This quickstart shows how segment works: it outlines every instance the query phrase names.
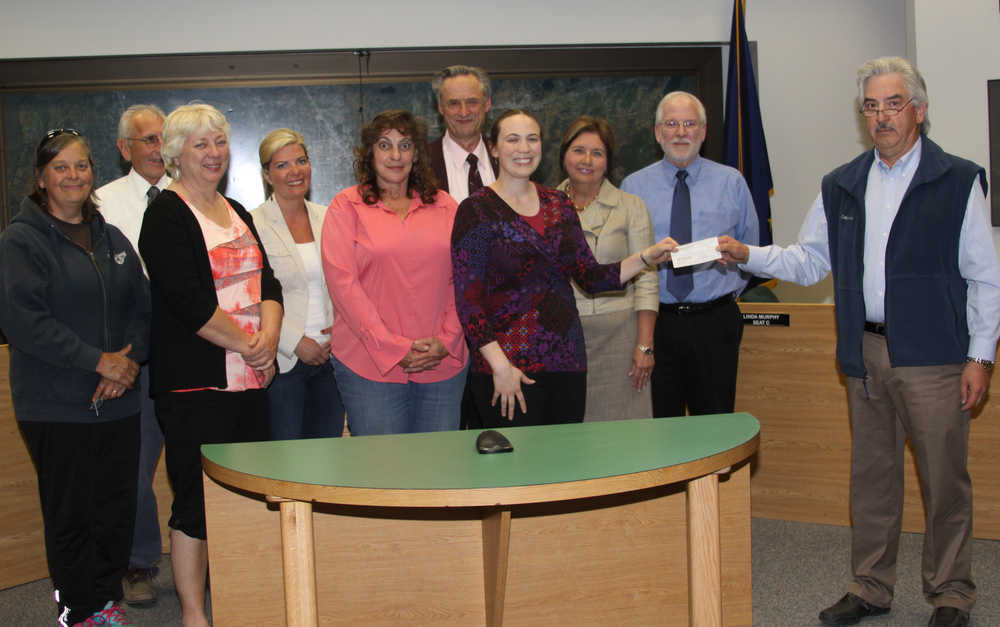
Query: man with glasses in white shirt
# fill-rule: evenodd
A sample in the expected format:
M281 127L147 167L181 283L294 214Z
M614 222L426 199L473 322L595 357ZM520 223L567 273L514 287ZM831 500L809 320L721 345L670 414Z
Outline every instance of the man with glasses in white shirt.
M172 180L166 174L161 154L162 130L165 116L162 110L154 105L141 104L128 107L119 120L117 145L124 160L131 164L130 173L103 186L96 191L100 211L107 222L119 228L138 252L138 237L146 207ZM153 582L162 548L157 505L152 483L164 439L155 415L154 402L148 396L148 366L143 364L139 377L142 401L141 420L141 437L136 515L129 569L122 583L125 603L138 608L156 603L156 593Z
M729 237L719 238L723 261L762 275L803 284L813 283L834 272L838 362L847 382L852 432L851 493L853 579L845 596L818 616L825 625L846 625L891 611L903 502L903 454L906 438L910 439L923 494L926 516L922 574L924 595L935 608L929 623L933 627L964 627L977 594L971 575L972 487L967 469L969 413L986 398L1000 329L1000 269L987 212L985 171L975 163L946 153L926 136L928 129L926 86L920 74L905 58L887 57L868 61L858 70L859 105L875 147L827 175L799 234L798 242L788 247L748 247Z

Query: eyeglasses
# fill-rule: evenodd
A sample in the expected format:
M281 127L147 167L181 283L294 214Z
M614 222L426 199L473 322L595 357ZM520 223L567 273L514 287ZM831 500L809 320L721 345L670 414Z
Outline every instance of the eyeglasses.
M881 113L888 117L893 117L897 115L908 105L912 102L912 98L901 104L895 103L886 103L884 107L880 109L875 101L868 101L862 104L860 111L864 116L870 118L878 116Z
M39 144L36 152L40 151L48 142L59 135L68 134L79 137L81 134L78 130L70 128L58 128L49 130L42 139Z
M149 147L153 147L158 146L162 143L162 137L157 134L152 134L147 136L139 138L127 137L126 139L130 141L137 141L142 143Z
M701 122L697 120L685 120L681 121L672 119L661 122L661 125L666 128L672 130L676 130L680 127L690 130L701 125Z

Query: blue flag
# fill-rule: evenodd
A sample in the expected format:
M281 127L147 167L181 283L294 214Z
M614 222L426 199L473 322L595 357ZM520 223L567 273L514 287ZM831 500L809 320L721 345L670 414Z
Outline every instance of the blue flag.
M761 118L758 93L745 26L745 10L743 0L734 0L734 6L730 44L724 132L725 137L724 162L742 172L747 182L757 211L760 230L760 246L772 244L770 196L773 192L773 183Z

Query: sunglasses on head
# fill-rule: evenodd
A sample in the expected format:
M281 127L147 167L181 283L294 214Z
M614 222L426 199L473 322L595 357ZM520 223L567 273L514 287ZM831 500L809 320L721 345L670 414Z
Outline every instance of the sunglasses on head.
M36 151L36 153L42 149L49 141L58 136L65 134L81 137L81 134L78 130L70 128L58 128L56 129L52 129L47 132L40 142Z

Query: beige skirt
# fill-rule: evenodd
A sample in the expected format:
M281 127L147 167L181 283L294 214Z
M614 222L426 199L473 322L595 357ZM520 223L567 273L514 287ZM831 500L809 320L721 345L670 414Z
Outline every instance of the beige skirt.
M636 345L637 315L634 310L624 310L617 312L581 316L588 366L585 422L652 417L650 385L646 386L642 391L636 391L628 374L632 364L632 357Z

